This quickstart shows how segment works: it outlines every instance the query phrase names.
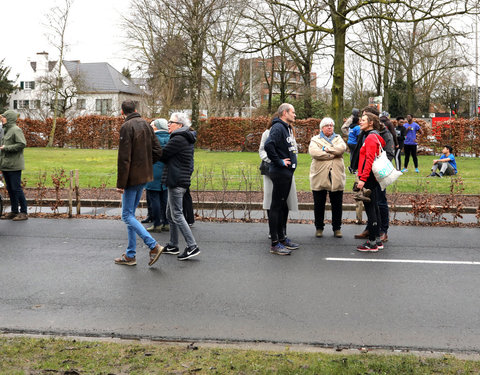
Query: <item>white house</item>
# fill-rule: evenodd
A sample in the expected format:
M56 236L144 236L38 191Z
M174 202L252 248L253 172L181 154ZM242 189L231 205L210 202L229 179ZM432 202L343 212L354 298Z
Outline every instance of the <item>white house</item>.
M67 117L73 117L90 114L107 115L119 115L121 104L124 100L134 100L140 113L142 113L144 93L133 81L125 77L108 63L82 63L78 61L63 61L62 75L59 99L59 110ZM47 52L39 52L35 61L28 61L18 76L17 83L18 89L11 94L9 101L9 107L19 112L22 118L44 119L53 115L54 92L53 87L57 77L58 61L49 61Z

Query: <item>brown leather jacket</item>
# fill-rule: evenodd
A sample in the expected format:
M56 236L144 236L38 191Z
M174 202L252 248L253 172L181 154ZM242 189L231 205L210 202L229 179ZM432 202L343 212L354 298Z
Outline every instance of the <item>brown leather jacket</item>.
M117 177L117 188L124 189L133 186L146 183L153 180L153 163L159 160L162 154L162 150L159 141L155 135L152 127L136 112L127 116L120 130L120 138L117 163L118 168Z

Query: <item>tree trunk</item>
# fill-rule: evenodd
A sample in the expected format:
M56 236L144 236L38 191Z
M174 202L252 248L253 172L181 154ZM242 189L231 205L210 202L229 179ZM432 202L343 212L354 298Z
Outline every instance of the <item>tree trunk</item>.
M407 72L406 77L407 81L406 84L407 90L406 94L407 98L407 111L408 113L413 115L415 111L415 103L414 88L413 73L411 69L410 68Z
M310 78L311 72L311 66L307 64L305 65L304 66L304 70L303 77L304 83L303 96L304 108L305 118L311 118L313 114L312 107L312 98L311 81L310 83L311 77Z
M332 115L335 122L335 131L337 134L341 134L341 127L343 123L344 107L343 97L344 95L344 83L345 61L346 35L345 19L337 15L335 17L332 13L332 19L334 23L335 34L334 35L334 66L332 88L331 90L332 94Z

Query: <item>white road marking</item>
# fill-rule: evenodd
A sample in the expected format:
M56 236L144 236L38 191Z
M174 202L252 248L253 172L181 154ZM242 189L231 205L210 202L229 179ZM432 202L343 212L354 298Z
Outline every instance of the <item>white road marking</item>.
M330 261L356 262L368 262L391 263L402 263L425 264L439 264L460 265L480 265L480 262L474 261L447 261L425 260L398 259L370 259L348 258L325 258L325 260Z

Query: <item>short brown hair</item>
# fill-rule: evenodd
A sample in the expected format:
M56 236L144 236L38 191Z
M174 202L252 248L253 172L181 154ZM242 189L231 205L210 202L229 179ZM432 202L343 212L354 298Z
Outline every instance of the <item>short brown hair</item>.
M375 106L365 106L367 107L363 108L362 113L371 113L377 116L377 117L381 114Z
M122 103L121 108L124 114L127 115L135 112L135 102L131 100L127 100L123 102Z

